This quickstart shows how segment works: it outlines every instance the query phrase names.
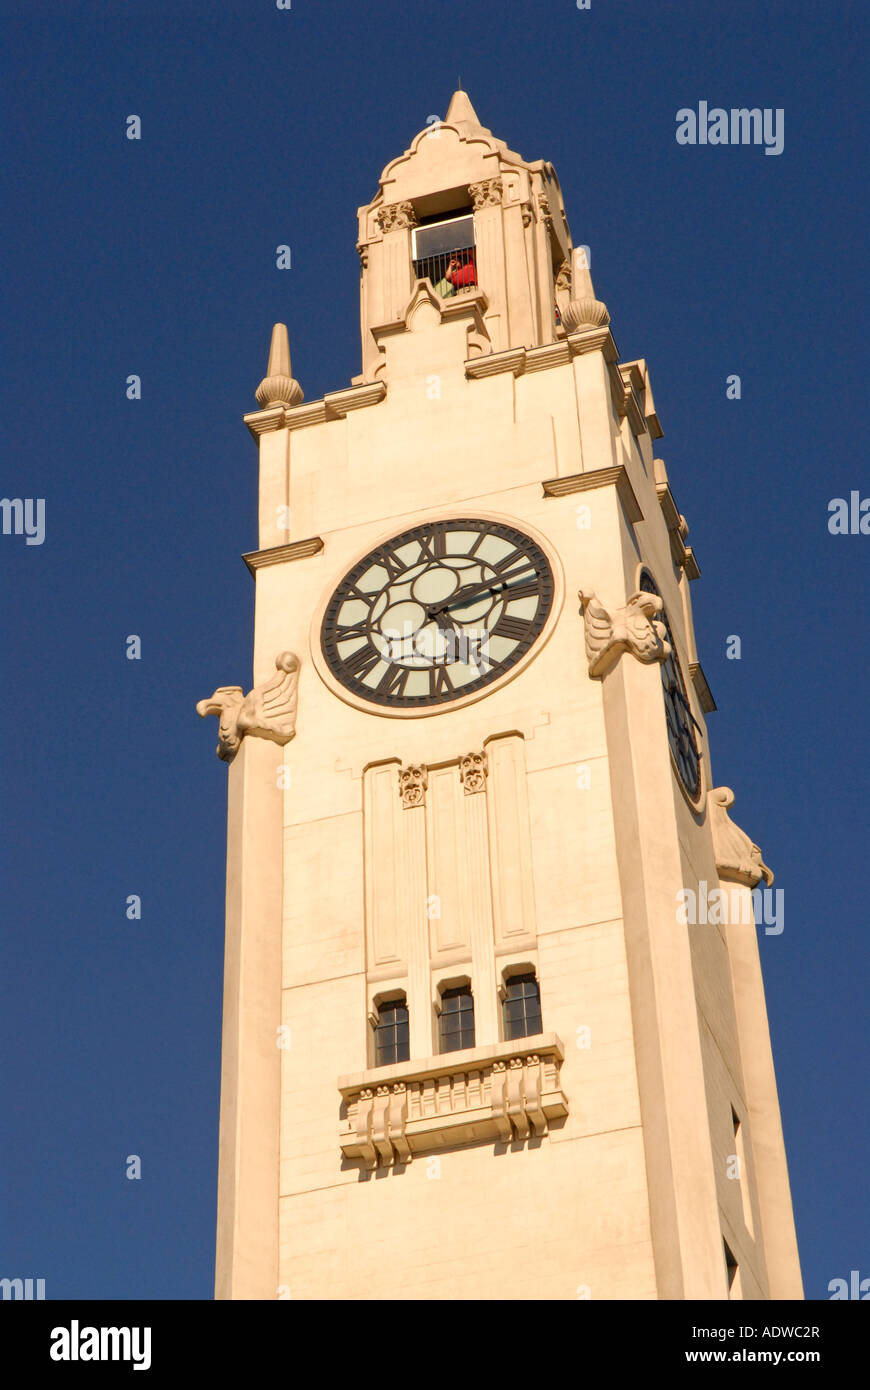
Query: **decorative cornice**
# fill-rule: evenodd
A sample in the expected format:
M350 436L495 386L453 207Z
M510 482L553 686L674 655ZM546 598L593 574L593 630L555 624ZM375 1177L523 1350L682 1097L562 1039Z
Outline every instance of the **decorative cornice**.
M622 464L611 467L544 481L542 487L545 496L559 497L573 493L614 485L629 521L634 524L644 519L641 508L633 489L626 469Z
M479 211L487 207L501 206L503 197L503 179L499 177L495 177L467 185L471 196L474 210Z
M253 576L258 569L281 563L307 558L323 551L324 543L322 537L314 537L248 553L241 556Z
M773 872L763 862L760 849L728 816L728 809L734 802L734 792L729 788L725 786L709 790L707 801L716 865L721 879L740 883L753 888L763 879L769 887L774 881Z
M346 1159L361 1159L368 1170L410 1162L414 1154L461 1144L493 1140L505 1144L547 1134L550 1121L568 1114L567 1100L560 1086L560 1070L565 1054L559 1037L552 1033L437 1056L415 1063L405 1062L338 1079L338 1088L347 1109L339 1144Z
M263 432L282 428L299 429L344 418L351 410L361 409L379 403L386 395L386 383L379 381L366 383L327 394L322 399L291 408L277 407L269 411L247 414L242 418L255 439Z
M684 569L689 580L697 579L701 572L692 548L685 543L689 530L685 517L679 513L667 482L660 481L656 483L656 492L665 522L668 529L671 552L675 567Z
M582 605L589 676L595 678L601 678L614 667L623 652L627 651L643 664L663 663L671 654L672 648L667 639L667 627L655 617L663 608L662 599L657 595L642 591L634 593L624 607L609 613L594 594L584 594L582 590L578 594Z
M243 737L248 734L284 745L295 736L298 679L300 663L295 653L284 651L275 660L277 675L264 685L253 688L246 697L241 687L221 687L209 698L196 703L196 711L202 717L219 715L219 741L216 752L223 761L231 762L237 752Z
M699 702L704 713L711 713L716 711L717 707L711 691L699 662L689 663L689 673Z

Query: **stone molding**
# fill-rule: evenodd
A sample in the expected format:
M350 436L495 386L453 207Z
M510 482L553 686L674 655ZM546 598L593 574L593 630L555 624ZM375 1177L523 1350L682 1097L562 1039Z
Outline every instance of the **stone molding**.
M246 697L241 687L219 687L209 699L199 701L195 707L201 718L216 714L219 718L219 740L216 751L221 760L229 762L235 757L243 737L248 734L284 745L295 736L298 679L300 663L295 653L285 651L275 659L277 675L263 685L253 688Z
M689 580L697 579L701 572L692 548L686 545L689 528L686 519L678 510L667 481L658 480L656 484L656 492L668 532L673 562L678 569L684 569ZM661 472L665 468L661 460L654 460L654 466L661 463Z
M594 593L586 594L581 590L579 596L583 609L586 651L590 678L600 678L614 667L622 653L627 651L644 665L665 661L672 653L665 624L655 617L664 609L660 596L642 591L635 592L625 605L611 613L606 610Z
M320 537L313 537L243 554L242 558L251 574L255 576L257 569L280 563L306 558L321 553L324 549L324 540Z
M689 669L690 677L701 707L704 713L716 712L717 708L715 701L701 666L699 662L689 662Z
M545 496L559 497L573 493L614 485L629 521L633 524L644 519L641 508L633 489L626 469L622 464L611 467L544 481L542 485Z
M253 412L242 417L253 437L258 438L260 434L281 428L296 429L344 418L350 411L378 404L386 396L386 383L379 381L365 383L328 394L319 400L293 407L276 406L267 411Z
M716 864L720 879L735 882L753 888L764 878L766 885L771 886L775 875L763 861L760 848L728 817L728 808L733 805L735 798L733 791L725 786L709 790L707 800Z
M560 1087L560 1071L565 1052L557 1034L551 1033L431 1057L417 1063L405 1062L339 1078L338 1088L347 1109L340 1136L340 1146L345 1159L361 1159L368 1170L409 1163L415 1154L455 1145L492 1140L506 1144L547 1134L550 1121L568 1114L568 1102Z

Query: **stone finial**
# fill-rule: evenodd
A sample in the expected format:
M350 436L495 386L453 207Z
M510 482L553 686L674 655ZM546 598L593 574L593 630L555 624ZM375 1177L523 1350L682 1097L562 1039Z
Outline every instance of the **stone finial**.
M592 328L597 328L609 324L610 318L606 305L595 297L586 248L581 246L572 250L571 257L571 297L562 314L563 322L570 333Z
M288 331L284 323L277 323L273 326L266 377L262 380L255 393L256 399L263 409L278 405L293 406L303 402L303 391L298 382L292 378Z
M219 718L219 741L216 752L223 761L231 762L237 752L243 737L248 734L284 745L295 736L298 679L300 663L296 655L290 651L279 654L275 662L277 673L269 682L253 689L246 697L241 687L219 687L210 698L197 703L196 711L202 717L216 714Z
M605 675L616 663L623 651L628 651L644 665L665 661L671 654L672 648L667 639L667 628L656 618L664 606L659 596L642 591L634 593L624 607L609 613L594 594L584 594L581 589L579 596L583 609L589 676L596 678Z
M722 880L741 883L753 889L763 877L768 887L774 882L773 872L764 864L759 847L752 842L748 835L731 821L727 812L735 799L733 791L724 786L709 790L707 800L717 869Z

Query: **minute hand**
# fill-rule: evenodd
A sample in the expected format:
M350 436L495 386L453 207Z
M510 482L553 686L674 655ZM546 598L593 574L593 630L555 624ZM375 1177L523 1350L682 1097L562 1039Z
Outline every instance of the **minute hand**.
M515 583L526 582L537 577L537 571L533 569L519 575L515 575L498 583L480 583L460 592L460 595L448 603L429 609L427 615L430 619L441 613L466 606L475 598L486 593L494 594L509 588Z

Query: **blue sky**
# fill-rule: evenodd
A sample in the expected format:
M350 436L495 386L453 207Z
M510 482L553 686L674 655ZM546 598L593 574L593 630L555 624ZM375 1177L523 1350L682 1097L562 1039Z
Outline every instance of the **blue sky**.
M858 305L866 276L856 184L865 144L858 59L864 7L790 3L560 3L335 4L298 0L285 12L267 0L61 6L5 3L5 358L2 495L46 499L45 543L0 535L7 701L4 790L3 1159L0 1276L45 1277L48 1298L210 1298L212 1289L219 1083L226 771L214 756L215 724L197 719L193 704L222 683L250 683L253 584L238 556L256 547L256 449L241 421L265 368L271 323L289 323L294 373L311 401L359 372L357 207L373 198L381 170L448 101L459 73L483 122L527 158L550 158L558 170L575 243L589 244L597 293L608 303L622 360L646 356L665 436L659 447L703 573L692 589L700 657L720 709L710 720L714 779L735 789L734 819L759 842L785 896L785 932L760 940L807 1297L825 1299L829 1280L869 1269L866 1186L867 842L866 804L867 536L828 534L829 499L870 492L864 431L850 414L864 396ZM785 148L678 146L675 112L699 104L783 108ZM292 246L293 270L275 269L278 244ZM125 139L127 115L142 117L142 141ZM742 400L726 400L725 377L741 375ZM142 1180L125 1178L126 1155L141 1155ZM142 660L125 659L127 635L141 635ZM125 900L141 894L142 920L126 920ZM730 634L742 637L742 660L725 659ZM142 400L127 400L125 381L141 376Z

